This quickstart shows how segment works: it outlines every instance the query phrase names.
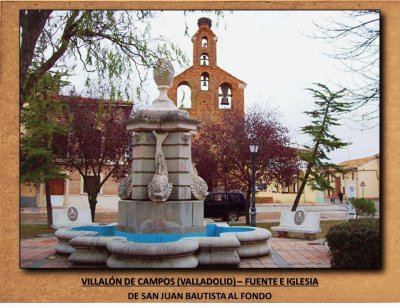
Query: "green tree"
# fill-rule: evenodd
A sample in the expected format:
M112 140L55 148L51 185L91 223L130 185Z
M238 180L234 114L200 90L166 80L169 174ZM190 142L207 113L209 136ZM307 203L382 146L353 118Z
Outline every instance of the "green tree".
M25 103L24 107L21 111L20 153L20 182L24 184L30 184L36 187L43 183L45 184L47 219L48 225L52 226L52 208L49 190L49 181L55 179L61 179L65 177L56 161L56 157L52 150L53 140L53 136L60 134L64 134L65 130L54 121L56 114L61 110L61 105L56 103L51 100L51 96L58 85L60 81L60 76L46 73L38 82L35 88L35 96L30 96L29 101Z
M34 89L41 78L50 70L64 70L70 73L79 62L87 72L96 73L100 82L107 82L111 98L130 97L129 91L134 88L129 81L133 80L140 83L144 80L148 70L160 57L176 60L180 63L186 63L186 58L179 48L164 38L154 36L151 32L151 22L157 13L150 11L81 10L63 11L38 10L20 10L21 43L20 48L20 92L21 96L20 105L27 101L29 95L34 95ZM136 89L138 94L139 85Z
M306 185L310 185L313 190L333 190L328 179L320 171L334 172L342 170L339 165L334 164L329 161L328 153L334 150L342 148L350 144L342 141L331 132L332 127L340 125L339 121L339 117L350 110L350 103L339 101L344 96L345 88L337 92L332 92L327 86L317 83L315 89L311 88L308 89L315 99L316 109L310 111L306 111L305 114L311 117L312 121L310 125L304 127L300 130L311 137L312 141L312 145L306 145L304 151L299 152L300 158L308 164L296 197L293 204L292 211L295 211Z
M363 198L350 198L350 202L354 208L356 213L356 217L355 218L357 219L359 215L363 215L374 216L376 212L376 208L374 202L370 200Z

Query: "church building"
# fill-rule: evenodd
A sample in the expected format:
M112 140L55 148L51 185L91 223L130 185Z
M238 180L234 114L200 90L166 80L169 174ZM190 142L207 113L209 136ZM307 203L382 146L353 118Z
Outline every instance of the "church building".
M191 118L202 120L222 118L227 113L231 113L235 112L244 115L244 90L247 84L217 66L217 44L218 38L211 29L212 25L212 21L208 18L200 18L198 21L198 31L192 36L193 50L193 65L181 73L175 76L172 87L169 89L168 96L176 103L178 107L188 111Z

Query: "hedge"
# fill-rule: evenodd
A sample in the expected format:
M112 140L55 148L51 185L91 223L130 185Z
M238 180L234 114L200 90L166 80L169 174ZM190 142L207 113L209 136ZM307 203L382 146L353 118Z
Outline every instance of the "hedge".
M364 219L360 220L352 220L348 222L331 227L328 231L326 237L330 250L330 260L332 268L345 269L379 269L381 264L380 245L380 237L379 222L375 219Z

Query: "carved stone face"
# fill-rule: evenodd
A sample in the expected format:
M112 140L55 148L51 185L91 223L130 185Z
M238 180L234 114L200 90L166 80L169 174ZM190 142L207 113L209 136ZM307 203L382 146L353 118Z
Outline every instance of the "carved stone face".
M168 181L168 177L164 175L160 175L156 174L153 178L153 179L149 186L149 196L152 201L158 202L162 202L167 200L171 192L171 188L169 183Z

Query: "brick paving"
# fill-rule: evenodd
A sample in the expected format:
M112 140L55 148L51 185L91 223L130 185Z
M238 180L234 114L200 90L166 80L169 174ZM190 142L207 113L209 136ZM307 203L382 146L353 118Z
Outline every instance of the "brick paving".
M257 259L247 259L242 261L239 266L241 268L330 268L329 256L328 255L329 248L320 241L309 241L300 239L282 238L274 237L270 239L272 248L272 252L271 256ZM21 240L20 247L20 268L76 268L78 267L69 262L66 256L61 256L56 254L54 248L57 243L57 239L53 236L48 236L31 239L27 239Z

